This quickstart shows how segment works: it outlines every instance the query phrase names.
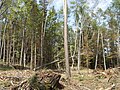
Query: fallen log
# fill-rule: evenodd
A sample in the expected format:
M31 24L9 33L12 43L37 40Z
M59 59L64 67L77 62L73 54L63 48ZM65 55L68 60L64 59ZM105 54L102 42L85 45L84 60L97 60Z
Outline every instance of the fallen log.
M53 61L49 63L43 65L35 68L33 70L35 71L40 69L46 66L59 62L63 62L64 60L59 61L61 60L56 60L54 61Z

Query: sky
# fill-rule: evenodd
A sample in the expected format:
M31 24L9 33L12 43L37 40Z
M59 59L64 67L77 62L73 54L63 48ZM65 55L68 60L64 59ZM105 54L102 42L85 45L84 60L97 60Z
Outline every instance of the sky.
M86 0L89 7L92 9L93 7L96 3L96 1L98 1L98 3L96 7L95 6L94 11L97 11L98 8L101 8L104 12L111 3L113 1L111 0ZM53 2L48 5L51 6L49 7L54 6L56 10L60 10L63 4L63 0L48 0L49 2ZM70 6L70 1L76 1L74 0L67 0L68 2L68 6ZM36 1L39 2L39 0Z
M97 12L97 9L101 8L104 12L107 8L111 4L112 0L98 0L98 4L95 3L97 2L97 0L87 0L87 4L90 7L91 10L93 10L94 13ZM52 3L51 6L55 6L55 8L58 12L61 8L63 4L63 0L53 0L53 1ZM70 17L71 20L70 21L69 23L72 27L74 22L73 16ZM68 8L70 6L70 1L75 1L75 0L67 0L68 1ZM96 5L95 4L96 4ZM95 6L95 7L94 6ZM94 8L94 9L93 9Z
M97 12L97 9L101 8L104 12L107 8L111 4L112 0L86 0L87 1L87 4L90 7L91 10L93 10L94 13ZM56 11L59 11L62 7L63 6L63 0L48 0L48 1L52 1L52 3L50 3L48 8L54 6L55 7ZM74 23L74 19L73 18L74 16L71 15L70 18L69 24L70 26L75 26L73 24ZM68 1L68 7L71 6L70 1L75 1L75 0L67 0ZM98 1L98 4L95 3ZM38 2L39 0L37 0ZM96 6L94 7L94 6ZM94 9L93 8L94 8Z
M93 9L95 10L96 12L97 8L101 8L103 11L107 9L108 5L109 6L112 1L112 0L98 0L98 1L99 1L99 3L96 7L96 8ZM52 6L53 4L58 11L62 6L63 4L63 0L53 0ZM97 0L93 0L87 0L88 4L89 7L92 8L96 2ZM70 6L70 1L76 1L74 0L68 0L68 6Z

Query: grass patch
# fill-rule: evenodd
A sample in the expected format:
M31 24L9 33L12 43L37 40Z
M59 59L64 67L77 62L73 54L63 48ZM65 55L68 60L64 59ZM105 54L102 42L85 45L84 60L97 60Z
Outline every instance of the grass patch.
M4 71L8 70L12 70L13 68L7 65L2 65L1 63L0 68L0 70Z
M75 74L74 79L81 81L88 80L93 80L94 78L94 76L89 75L91 76L85 75L76 75Z

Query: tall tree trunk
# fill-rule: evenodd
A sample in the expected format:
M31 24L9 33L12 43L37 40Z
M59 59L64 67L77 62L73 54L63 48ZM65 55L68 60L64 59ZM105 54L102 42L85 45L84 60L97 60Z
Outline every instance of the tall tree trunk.
M80 30L79 36L78 49L78 73L80 70L81 59L80 55L81 51L81 32Z
M102 46L103 54L104 66L104 70L106 70L106 62L104 49L104 43L103 38L103 34L101 32L101 36Z
M74 50L72 55L72 50L71 52L72 64L72 68L74 68L75 59L74 61L76 51L77 49L77 39L78 35L77 37L77 31L74 33L76 34L75 39Z
M12 54L12 63L14 66L15 62L15 23L13 23L13 34L12 47L13 47Z
M23 55L24 59L23 57L24 62L23 60L23 66L26 67L26 50L24 48L24 57Z
M46 3L45 5L46 1L47 0L43 0L43 18L41 32L41 53L40 51L41 55L41 68L43 64L43 57L44 59L43 54L43 50L44 46L43 48L44 44L43 46L44 42L44 39L46 26L46 19L47 21L46 12Z
M80 70L81 59L80 55L81 57L81 31L83 28L83 23L81 21L81 28L79 32L79 36L78 47L78 66L77 64L78 70L78 74ZM79 23L77 21L77 30L78 32Z
M66 68L66 75L68 79L69 79L71 75L70 70L69 64L69 60L68 47L68 38L67 33L68 35L67 28L67 0L64 0L64 9L63 7L64 13L64 46L65 54Z
M12 49L11 44L11 38L9 42L10 43L9 46L9 64L11 64L11 47Z
M7 52L6 57L6 62L9 66L9 32L8 30L6 34L7 34L6 42L7 40L7 45L6 52L7 50L6 54Z
M5 24L5 25L3 33L3 46L4 44L3 51L3 63L5 63L6 50L6 46L5 37L7 25L7 20L4 21L6 21Z
M95 67L95 71L97 69L98 59L98 55L99 51L98 53L99 47L99 37L100 33L99 35L99 30L98 30L97 43L97 49L96 54Z
M37 63L36 59L37 57L37 53L36 40L36 32L34 30L34 42L35 40L34 45L34 68L36 68Z
M12 42L12 36L13 24L11 20L11 26L9 38L9 64L11 64L11 56L12 50L11 52L12 46L11 47Z
M27 51L26 38L27 38L26 35L26 20L25 18L24 27L24 47L23 60L23 66L26 67L26 55Z
M22 66L23 54L23 50L24 42L22 38L22 41L21 49L20 60L20 66Z
M0 60L2 56L3 43L2 40L2 32L1 34L2 30L2 23L0 19ZM1 16L0 16L1 19L3 17Z
M117 14L118 23L117 21L118 25L118 29L117 36L118 41L117 39L118 43L117 47L118 55L118 65L117 65L119 68L120 64L120 16L118 15Z
M25 30L25 26L23 27L22 40L21 50L20 59L20 66L22 66L23 58L24 46L24 38ZM25 21L24 22L25 24Z
M35 69L37 65L36 56L37 58L37 53L36 42L35 43L34 52L35 50L34 55L34 67Z
M33 67L33 36L31 36L31 57L30 68L32 71Z
M42 68L43 64L43 32L44 22L42 22L42 26L41 33L41 53L40 51L41 61L40 63Z

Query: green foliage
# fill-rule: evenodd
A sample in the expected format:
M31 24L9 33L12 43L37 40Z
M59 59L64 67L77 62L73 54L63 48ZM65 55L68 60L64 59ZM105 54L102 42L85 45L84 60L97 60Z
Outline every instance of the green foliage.
M4 53L3 53L5 50L5 61L7 61L8 54L10 53L10 63L15 62L15 65L19 63L21 51L22 41L24 38L23 52L25 52L26 56L26 65L30 65L31 51L31 47L32 45L34 49L33 52L33 62L34 64L35 54L35 44L36 46L36 56L37 66L40 66L41 58L41 36L43 36L43 64L49 63L57 59L62 60L64 59L64 55L63 34L64 36L63 29L63 10L57 11L56 12L55 7L50 7L48 10L48 5L47 0L45 0L46 2L44 3L40 0L39 4L36 3L35 0L5 0L5 2L4 6L0 9L0 13L1 13L7 8L8 8L2 16L2 19L0 18L2 22L2 29L0 37L1 39L1 44L3 44L0 48L1 60L3 59ZM98 35L98 31L103 34L104 48L109 48L110 48L109 55L107 52L106 56L106 60L113 59L117 60L116 59L118 58L117 53L117 48L116 44L118 36L119 19L120 5L120 0L115 0L112 2L112 6L109 7L105 12L101 9L99 9L95 12L91 11L89 11L90 9L87 4L88 3L84 0L78 0L74 1L71 1L71 6L68 10L68 15L70 18L67 20L72 19L73 23L71 27L68 21L68 32L69 54L71 55L75 53L74 57L75 61L75 66L77 62L78 44L80 33L80 29L81 31L81 63L87 63L86 61L87 59L90 63L94 63L96 52L98 48L99 51L99 60L101 64L102 62L103 56L102 58L103 49L101 43L101 36L99 36L100 40L99 41L99 45L98 47L96 46ZM76 45L75 47L75 40L77 36ZM70 56L70 63L72 62L71 57L73 56ZM78 31L74 32L74 27ZM54 64L49 67L57 66ZM33 41L31 46L31 41L33 37ZM14 49L16 50L13 50L13 45L15 45ZM109 42L106 41L106 39L109 39ZM25 58L22 58L22 64L24 59ZM23 37L23 30L25 31ZM73 18L70 17L73 15ZM5 49L4 51L4 47L5 45ZM76 47L76 51L74 51L75 49ZM6 25L7 22L7 27ZM13 58L14 55L14 60ZM109 47L108 46L109 43Z
M29 79L29 84L31 89L40 90L42 90L39 88L43 88L42 89L45 90L44 88L46 88L42 86L44 85L42 85L38 82L38 78L36 74Z
M49 82L45 82L41 80L43 79L39 80L41 79L36 75L38 74L36 74L30 78L29 81L29 85L30 89L35 90L33 89L38 90L51 90L51 84Z

